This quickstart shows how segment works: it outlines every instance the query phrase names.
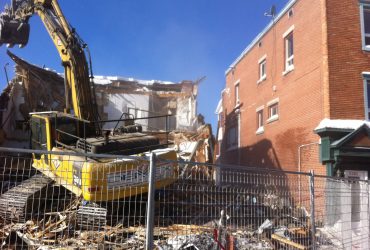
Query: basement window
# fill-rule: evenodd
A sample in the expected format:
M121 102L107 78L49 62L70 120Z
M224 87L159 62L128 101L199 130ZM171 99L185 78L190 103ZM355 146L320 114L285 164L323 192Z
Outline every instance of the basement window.
M363 50L367 50L370 51L370 4L362 4L364 3L360 4L361 29L362 39L362 44Z

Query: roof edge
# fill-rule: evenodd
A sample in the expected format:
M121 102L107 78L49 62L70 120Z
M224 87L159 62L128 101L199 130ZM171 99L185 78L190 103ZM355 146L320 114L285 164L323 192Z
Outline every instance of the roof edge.
M256 36L252 41L243 51L229 67L225 72L226 76L241 60L257 43L284 15L298 0L290 0L279 13L275 18L275 19L270 22L263 30L263 31Z

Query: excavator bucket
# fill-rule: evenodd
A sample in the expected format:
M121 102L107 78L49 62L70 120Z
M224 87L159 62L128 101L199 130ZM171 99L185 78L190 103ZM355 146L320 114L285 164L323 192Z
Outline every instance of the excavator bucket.
M30 26L28 23L22 22L15 20L11 20L3 18L3 16L0 16L0 45L3 44L8 44L9 47L13 47L15 45L20 45L20 48L21 47L25 46L28 42L30 30Z

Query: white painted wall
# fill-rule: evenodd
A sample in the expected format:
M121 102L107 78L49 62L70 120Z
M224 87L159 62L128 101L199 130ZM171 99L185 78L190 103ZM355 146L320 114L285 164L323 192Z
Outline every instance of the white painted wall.
M108 113L108 120L119 119L123 112L128 112L128 108L134 108L144 110L149 110L149 95L127 94L109 94L105 97L108 101L104 105L104 113ZM116 123L110 123L104 125L104 129L111 129L115 127ZM148 121L144 119L145 120L139 120L136 122L142 124L144 130L148 124ZM148 115L144 112L138 113L138 119L140 116L144 117Z

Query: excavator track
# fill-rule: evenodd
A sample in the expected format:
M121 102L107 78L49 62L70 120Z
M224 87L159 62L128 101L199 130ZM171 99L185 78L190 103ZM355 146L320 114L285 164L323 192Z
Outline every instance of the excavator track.
M16 222L23 223L27 220L33 215L39 212L41 207L45 205L46 201L44 199L47 195L45 194L48 186L54 181L40 174L37 174L19 184L19 185L12 188L7 191L0 196L0 216L7 222Z
M78 210L77 213L77 223L82 230L90 230L88 231L96 230L100 230L107 225L107 209L95 203L91 202L87 202L87 203L81 205Z

